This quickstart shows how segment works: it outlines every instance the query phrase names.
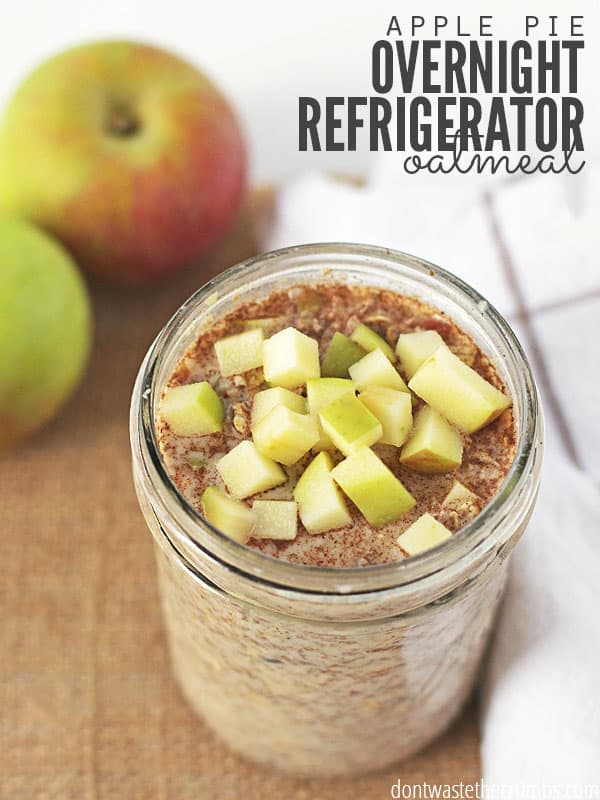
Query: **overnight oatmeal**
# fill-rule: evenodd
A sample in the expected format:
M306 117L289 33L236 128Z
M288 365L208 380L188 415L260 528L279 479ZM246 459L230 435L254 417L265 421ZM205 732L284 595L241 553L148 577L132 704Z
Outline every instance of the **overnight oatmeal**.
M135 384L131 422L134 477L141 508L155 543L162 602L174 672L187 699L224 741L245 756L301 775L345 775L383 767L422 748L449 725L471 692L506 580L508 557L531 515L539 481L542 425L535 386L519 344L505 322L474 292L434 266L399 253L356 245L313 245L267 254L223 274L184 304L152 345Z
M477 514L497 492L515 455L515 432L510 400L495 368L474 341L444 314L416 299L376 288L325 284L318 286L298 286L274 293L264 300L244 303L199 336L169 380L157 422L160 447L172 478L188 502L206 515L215 526L262 552L295 563L334 567L354 567L400 560L421 550L430 537L418 534L429 525L432 546L456 531ZM376 517L387 503L390 507L381 520ZM477 418L487 401L490 409Z

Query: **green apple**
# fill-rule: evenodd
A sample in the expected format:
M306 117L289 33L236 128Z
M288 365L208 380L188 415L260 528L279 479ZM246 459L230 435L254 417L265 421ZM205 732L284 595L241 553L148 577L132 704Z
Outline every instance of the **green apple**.
M346 394L319 411L319 417L324 434L329 437L335 446L344 454L348 455L358 448L364 446L370 446L380 439L382 435L382 427L377 417L368 410L358 399L354 394Z
M304 384L308 379L320 376L319 354L317 341L292 327L288 327L272 336L264 342L263 351L263 367L265 379L268 383L290 389Z
M492 385L450 351L446 345L442 345L420 366L410 381L409 386L417 395L462 431L469 434L475 432L494 420L511 405L511 399Z
M306 413L306 398L282 387L275 387L257 392L254 396L251 415L251 427L254 428L276 405L282 405L293 411L302 414Z
M216 341L214 347L221 375L227 377L245 372L262 366L264 334L261 328L255 328Z
M309 379L306 384L307 400L309 413L318 418L318 414L323 408L342 396L351 394L354 395L355 389L353 382L349 379L325 377ZM324 434L321 424L319 419L318 423L320 434L320 438L314 448L320 450L329 449L334 449L334 445L330 438Z
M275 500L255 500L252 507L256 520L256 524L252 534L254 538L265 538L277 540L292 540L296 538L297 532L297 505L295 501Z
M294 489L294 497L298 504L300 517L304 526L309 533L314 534L345 527L351 524L352 520L342 496L332 477L332 463L330 455L326 452L321 452L313 460L302 474Z
M366 354L366 350L341 333L335 332L326 351L322 364L321 373L324 377L348 378L349 374L348 370L350 366L358 361Z
M374 414L381 424L383 433L379 441L383 444L388 444L398 447L405 442L411 430L412 424L412 399L409 393L375 385L360 392L359 401Z
M61 240L90 274L123 282L143 282L168 276L205 254L231 225L243 200L246 175L245 149L241 129L226 99L204 74L176 55L146 44L124 41L103 41L73 48L47 60L24 80L10 102L0 126L0 210L36 222Z
M206 380L202 382L172 387L166 389L161 401L160 410L162 416L176 435L182 436L203 435L217 432L222 430L225 414L223 403L211 385Z
M415 505L416 501L400 481L382 461L367 447L361 447L336 466L331 473L336 482L359 509L369 523L375 527L381 527L400 518Z
M37 430L55 415L71 394L81 377L89 356L91 337L91 313L86 288L72 259L60 245L30 223L6 217L0 219L0 450L8 447Z
M243 544L247 542L251 536L256 524L256 517L252 510L241 501L229 496L220 488L214 486L210 486L205 489L200 499L204 515L212 525L231 538Z
M218 472L230 493L236 497L241 499L269 489L282 484L287 480L286 474L278 463L260 453L255 444L247 439L237 445L217 462L216 466Z
M255 425L252 432L254 442L258 450L267 457L286 465L294 464L319 441L320 435L316 419L310 415L301 414L291 410L283 405L277 405Z
M359 390L374 386L381 386L409 393L409 389L398 372L380 349L374 349L349 368L349 374Z
M416 371L427 358L432 355L435 350L445 342L437 331L430 330L418 331L399 335L396 347L396 352L402 368L410 380Z
M361 323L356 327L351 335L351 340L368 352L378 349L393 363L396 359L396 355L393 349L385 340L369 327Z
M404 552L410 556L426 551L451 538L452 534L445 526L428 513L420 517L397 538L397 542Z
M425 404L416 414L413 428L410 437L402 449L400 457L401 463L420 473L442 473L454 469L462 463L463 441L459 432L446 421L439 413Z

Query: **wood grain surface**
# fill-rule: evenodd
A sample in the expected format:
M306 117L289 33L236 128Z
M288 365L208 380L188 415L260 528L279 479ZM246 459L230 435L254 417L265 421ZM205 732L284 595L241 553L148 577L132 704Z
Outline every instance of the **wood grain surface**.
M321 781L297 780L256 766L229 752L188 708L170 674L155 578L152 544L136 502L131 480L128 435L128 405L136 371L151 340L181 302L211 275L256 252L256 230L268 222L272 198L265 192L253 194L235 230L213 255L177 281L151 289L122 291L92 287L96 332L93 356L84 383L58 419L26 445L0 458L0 500L3 520L0 572L0 799L5 800L230 800L355 800L383 800L398 777L405 783L438 783L473 782L479 779L478 743L474 707L470 706L450 731L416 758L378 774L350 780Z

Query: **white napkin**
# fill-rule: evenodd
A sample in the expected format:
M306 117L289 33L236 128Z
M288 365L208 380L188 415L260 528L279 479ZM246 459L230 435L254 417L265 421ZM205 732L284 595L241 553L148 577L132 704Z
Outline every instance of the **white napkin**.
M482 718L482 749L483 781L502 797L573 798L578 787L600 781L600 494L595 484L562 454L551 416L547 421L549 442L539 502L529 529L513 555L509 588L492 646L484 687ZM309 242L348 241L380 244L416 254L451 269L476 287L509 316L519 310L516 296L509 286L483 199L483 190L494 190L502 213L502 194L513 197L521 191L518 184L503 185L472 177L405 176L392 158L379 159L366 185L359 188L316 173L296 177L278 192L275 226L264 243L266 249ZM577 224L570 224L568 238L541 237L535 259L527 252L527 307L536 308L537 291L543 296L548 279L546 254L556 259L558 246L574 265L573 248L576 243L583 253L592 252L590 217L578 208L582 237L576 242ZM570 390L594 395L600 385L599 372L582 362L581 383ZM537 190L525 179L521 183L531 205L536 193L564 192L559 180L539 180ZM561 354L576 366L581 360L581 339L572 331L573 352ZM600 436L598 407L595 414L577 424L589 426L591 442ZM508 233L518 256L520 216ZM578 286L575 265L564 271L570 282ZM574 211L559 206L564 217ZM588 346L583 361L591 355Z
M484 779L491 784L513 784L512 798L532 798L530 787L561 787L551 797L568 797L569 786L573 791L600 782L600 493L590 479L552 450L547 455L539 499L529 530L514 552L508 586L486 674L482 720L482 758Z

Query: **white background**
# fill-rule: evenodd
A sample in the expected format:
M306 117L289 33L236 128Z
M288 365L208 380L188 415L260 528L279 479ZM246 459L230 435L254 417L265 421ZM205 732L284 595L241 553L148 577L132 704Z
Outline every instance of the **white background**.
M463 18L463 30L475 31L479 14L494 14L494 33L512 39L521 37L525 13L540 16L540 31L546 15L559 14L559 34L568 36L567 22L569 14L584 14L587 43L582 71L586 104L585 138L589 158L600 137L594 82L599 71L593 45L598 43L598 0L508 0L482 3L475 0L392 2L381 0L350 2L339 0L309 0L281 2L274 0L203 0L93 0L9 0L0 3L0 105L4 104L17 83L31 67L55 52L82 41L111 37L139 38L175 50L202 67L221 85L239 111L251 144L253 175L259 181L277 179L314 166L361 174L368 169L370 153L299 153L297 147L297 96L368 95L370 87L370 52L373 41L384 37L390 16L396 14L402 26L415 13L432 19L434 14L446 14L452 23L459 12Z

